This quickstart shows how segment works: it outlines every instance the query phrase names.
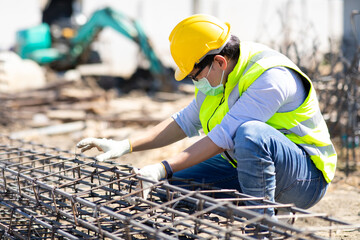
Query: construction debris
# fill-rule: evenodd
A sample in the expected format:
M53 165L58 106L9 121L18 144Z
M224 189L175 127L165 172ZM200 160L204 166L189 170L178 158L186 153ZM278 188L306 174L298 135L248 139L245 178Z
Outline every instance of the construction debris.
M152 189L149 200L141 197L142 188L135 188L140 180L149 181L132 173L130 167L111 162L99 164L94 158L26 141L13 139L1 134L0 157L1 174L0 179L0 234L2 238L11 239L153 239L251 239L255 238L268 239L327 239L335 231L341 229L359 229L359 226L354 226L330 217L325 214L314 214L287 204L272 203L264 199L241 194L234 190L221 190L183 179L182 187L172 185L166 181L157 182ZM256 209L265 209L270 206L280 211L293 213L284 217L289 220L297 218L297 222L303 219L313 219L318 224L312 224L311 228L303 228L280 221L276 219L253 212L250 206L245 206L244 202L250 200L257 201ZM217 194L223 194L225 198L213 198ZM128 198L133 199L134 204L129 203Z
M58 80L60 81L53 81L40 88L21 92L14 93L0 92L0 99L2 103L0 107L0 125L6 127L5 132L16 137L26 138L30 138L39 134L46 135L61 134L68 133L68 131L52 131L60 126L76 125L75 130L83 129L82 125L87 126L90 120L108 123L107 129L112 128L117 128L135 124L141 126L155 125L171 115L177 109L181 109L188 102L183 100L188 96L190 102L192 94L179 92L175 93L169 93L159 92L150 96L140 90L134 90L128 94L119 98L119 94L115 89L106 91L95 83L84 80L79 82ZM69 123L83 121L83 123L71 124Z
M42 87L46 84L45 73L41 66L34 61L28 59L24 60L20 58L17 54L9 51L10 52L0 52L0 92L17 93L15 92L25 91L30 89L34 89Z
M82 130L85 128L85 123L82 121L78 121L74 122L66 123L45 127L41 128L37 128L26 130L15 132L13 132L10 136L14 138L24 138L28 136L48 135L52 135L61 134L71 133Z

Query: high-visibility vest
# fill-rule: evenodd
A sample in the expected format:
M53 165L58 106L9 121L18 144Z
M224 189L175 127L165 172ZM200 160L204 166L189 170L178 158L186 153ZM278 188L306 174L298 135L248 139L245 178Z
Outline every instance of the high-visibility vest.
M314 88L311 81L290 59L278 52L258 43L248 42L241 42L240 47L240 56L238 61L232 72L228 76L224 93L216 96L207 96L197 89L195 89L196 102L200 110L199 115L203 130L206 134L218 124L220 124L223 118L248 87L266 70L273 67L286 67L297 72L303 77L303 81L308 94L304 102L296 109L290 112L275 113L266 123L285 134L291 141L300 146L307 152L318 169L321 170L327 182L329 182L333 179L335 172L337 159L337 155L334 147L331 141L328 129L321 113ZM221 154L225 157L235 166L236 162L233 151L229 150Z

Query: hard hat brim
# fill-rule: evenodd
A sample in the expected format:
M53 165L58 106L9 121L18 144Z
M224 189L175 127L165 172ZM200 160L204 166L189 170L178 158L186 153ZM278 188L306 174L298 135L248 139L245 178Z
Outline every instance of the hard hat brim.
M188 74L189 73L185 73L183 72L177 67L175 71L175 72L174 76L177 81L180 81L184 79Z

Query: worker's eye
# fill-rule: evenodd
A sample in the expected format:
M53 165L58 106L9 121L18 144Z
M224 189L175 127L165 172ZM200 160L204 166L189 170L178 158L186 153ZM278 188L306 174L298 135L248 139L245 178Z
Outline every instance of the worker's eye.
M203 69L207 66L205 65L203 66L198 70L194 76L188 75L188 77L194 81L199 81L195 78L203 71Z

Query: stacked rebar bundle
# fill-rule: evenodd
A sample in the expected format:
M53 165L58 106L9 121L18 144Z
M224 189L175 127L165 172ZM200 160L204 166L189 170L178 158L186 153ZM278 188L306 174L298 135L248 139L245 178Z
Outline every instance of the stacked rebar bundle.
M53 148L0 135L0 233L1 239L251 239L255 238L280 239L326 239L335 229L355 227L322 214L313 214L288 204L271 203L263 199L240 194L234 190L221 190L195 183L190 180L181 180L182 186L175 186L165 180L154 184L149 199L143 199L141 184L145 179L132 173L130 167L111 162L100 164L93 158ZM265 209L271 206L278 210L285 210L294 214L285 217L295 216L299 219L308 219L320 222L321 226L310 228L287 224L281 220L281 215L277 219L255 213L251 208ZM260 205L245 206L244 201L257 201ZM222 198L215 198L220 194Z

